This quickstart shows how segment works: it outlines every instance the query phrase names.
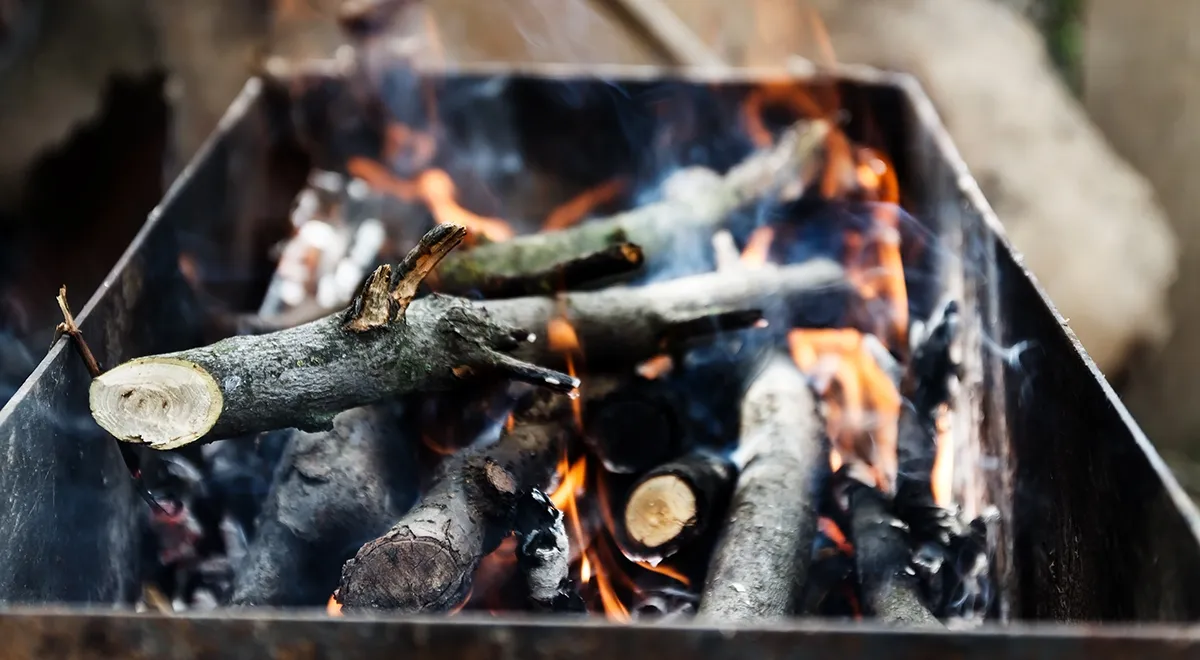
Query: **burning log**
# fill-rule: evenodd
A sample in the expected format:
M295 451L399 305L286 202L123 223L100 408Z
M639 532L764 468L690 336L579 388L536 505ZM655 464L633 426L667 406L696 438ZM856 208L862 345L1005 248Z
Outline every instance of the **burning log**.
M473 574L482 558L495 549L512 528L514 514L522 495L549 482L566 441L568 425L558 405L539 402L524 416L527 421L518 424L493 444L462 450L444 461L436 480L419 504L382 536L365 544L343 568L338 600L346 608L396 610L406 612L445 612L463 603L471 591Z
M264 335L233 337L209 346L129 361L94 379L90 391L91 410L97 422L118 439L162 449L178 448L202 437L218 438L288 427L315 430L327 429L334 415L344 410L413 391L439 391L454 387L461 378L489 373L503 375L564 392L579 386L575 378L521 361L506 353L518 347L528 332L490 320L479 309L462 300L437 296L413 300L421 281L466 234L460 226L440 225L429 232L399 266L394 278L390 266L382 266L367 280L351 308L305 325Z
M704 534L713 522L724 513L737 475L737 468L730 460L707 450L697 450L652 470L640 478L631 490L625 505L623 550L637 560L657 562L671 555Z
M642 248L629 242L621 242L594 252L553 264L543 270L513 275L500 275L480 272L467 287L460 281L444 281L440 273L435 275L438 290L443 293L462 295L476 295L484 298L495 299L535 295L552 295L558 292L578 289L584 285L596 286L605 280L638 271L645 261Z
M742 404L740 441L734 460L741 468L721 539L713 552L698 614L703 618L724 623L789 615L799 588L805 580L808 564L807 558L816 532L817 502L810 483L824 457L822 421L817 411L816 400L806 379L786 356L772 355L745 393Z
M636 474L646 471L680 454L685 440L679 411L670 391L659 382L640 378L615 378L607 384L598 376L592 376L587 383L588 396L585 401L584 440L592 454L600 460L607 471L619 474ZM598 395L591 394L606 384L611 390Z
M846 477L844 491L839 499L845 508L850 520L849 531L855 550L856 567L865 607L884 623L921 627L940 627L941 625L921 600L919 594L919 579L911 564L912 554L906 525L892 513L885 496L875 488Z
M483 273L512 277L545 271L569 256L601 252L616 244L627 241L641 246L649 260L672 250L679 237L693 233L711 234L738 208L752 201L802 183L806 167L810 167L831 128L825 120L800 123L783 134L774 147L754 154L711 185L689 188L687 194L668 195L662 202L648 205L605 219L593 221L560 231L521 236L505 242L480 246L447 259L440 272L440 283L451 290L469 290Z
M958 335L960 324L957 302L951 300L940 307L929 322L917 327L915 347L901 381L901 390L904 397L898 424L898 451L901 470L898 476L895 503L900 515L913 529L914 535L921 540L933 539L946 546L952 536L962 535L966 531L953 513L938 505L934 492L933 475L938 450L937 409L950 400L954 383L960 370Z
M583 612L587 609L569 574L569 545L563 513L557 509L545 493L535 488L522 498L517 507L513 528L517 538L517 562L525 581L529 601L535 610L549 612Z
M383 533L408 508L415 494L416 483L414 446L401 429L398 412L390 404L346 410L335 418L333 431L315 434L296 432L290 441L258 522L246 559L237 572L232 602L236 605L309 606L323 605L340 580L340 567L362 542Z
M615 287L593 292L573 292L554 298L520 298L479 303L494 319L512 327L545 328L551 319L565 317L574 329L588 363L608 366L632 364L656 356L668 345L730 329L741 329L755 324L766 310L780 308L793 312L792 325L803 327L828 324L830 306L831 299L849 299L851 289L841 266L829 260L815 259L794 266L770 266L738 273L707 273L636 287ZM546 332L540 334L516 352L517 357L542 365L563 365L563 353L554 349Z

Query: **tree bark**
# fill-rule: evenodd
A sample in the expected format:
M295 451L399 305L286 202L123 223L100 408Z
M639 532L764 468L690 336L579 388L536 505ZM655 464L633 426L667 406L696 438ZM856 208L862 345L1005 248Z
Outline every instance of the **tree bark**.
M818 259L792 266L770 266L734 274L708 273L636 287L617 287L594 292L573 292L553 298L520 298L479 303L496 322L528 329L538 334L513 354L518 358L546 366L563 366L563 353L552 348L545 329L552 318L565 318L574 329L585 358L590 365L629 365L662 353L665 346L727 329L747 328L770 310L787 309L794 328L830 325L829 309L843 310L852 293L841 267L831 261Z
M232 337L209 346L129 361L92 380L90 406L97 423L120 440L146 444L155 449L174 449L204 437L214 439L288 427L315 430L328 429L334 415L347 409L415 391L442 391L454 388L461 378L497 373L562 391L575 389L577 379L523 362L508 355L530 333L490 320L484 312L462 300L433 295L412 302L422 278L466 235L461 227L443 224L430 231L399 266L394 278L390 266L381 266L367 281L349 309L298 327L264 335Z
M343 567L338 599L347 610L380 609L407 612L444 612L462 604L471 592L473 574L482 558L495 549L512 528L513 518L520 497L532 489L544 487L552 476L570 427L555 409L555 413L517 426L491 445L463 450L446 460L437 479L420 503L382 536L364 545Z
M567 229L518 237L508 241L481 246L452 256L446 260L439 274L439 281L451 290L467 290L484 275L510 277L545 271L564 260L602 251L622 242L630 242L640 246L651 264L671 252L681 238L699 233L709 235L724 223L732 212L748 203L802 184L805 166L811 166L814 155L822 146L830 127L825 121L801 122L784 133L774 147L756 153L711 185L689 187L685 194L668 195L664 201L640 207L606 219L592 221Z
M381 534L411 505L417 490L415 446L401 427L399 413L391 403L345 411L336 417L332 431L314 434L302 432L294 433L277 472L245 561L235 574L233 605L272 606L323 606L339 583L341 565L364 542Z
M551 295L584 287L596 288L619 277L632 275L640 271L644 263L643 251L639 246L632 243L623 242L612 245L604 249L570 258L554 264L543 270L515 275L495 275L487 273L479 273L477 278L469 283L452 280L445 282L436 274L433 279L434 288L442 293L476 296L487 299L497 299L524 296Z
M812 478L826 453L823 444L823 425L807 380L786 356L774 354L743 396L742 425L735 461L741 467L723 534L712 556L698 614L706 621L723 623L781 617L790 614L800 585L805 581L809 554L816 531L817 509Z
M865 606L883 623L916 627L941 627L940 623L920 600L918 590L918 578L911 566L911 550L903 523L892 514L882 493L864 484L852 483L845 494L851 523L849 533L854 546L857 571Z

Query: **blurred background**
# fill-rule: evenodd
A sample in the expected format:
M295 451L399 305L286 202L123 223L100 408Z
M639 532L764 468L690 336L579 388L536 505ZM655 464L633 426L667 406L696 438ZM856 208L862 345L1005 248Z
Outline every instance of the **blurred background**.
M921 80L1011 237L1097 364L1113 383L1187 488L1200 494L1200 370L1200 189L1189 184L1200 167L1200 41L1200 3L1187 0L516 0L425 0L418 24L409 27L421 39L420 55L438 63L485 61L605 63L751 67L804 67L807 62L859 63L912 73ZM78 307L95 290L169 184L208 135L241 87L270 58L331 57L343 39L333 19L340 0L0 0L0 375L0 402L10 397L44 353L59 315L52 296L66 282Z

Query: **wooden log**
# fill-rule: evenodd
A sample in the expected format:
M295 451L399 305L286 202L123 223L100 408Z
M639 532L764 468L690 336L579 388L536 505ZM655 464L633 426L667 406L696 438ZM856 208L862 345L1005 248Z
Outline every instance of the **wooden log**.
M955 513L937 505L932 492L932 473L937 452L937 409L952 399L952 390L962 368L958 335L961 323L957 302L952 300L940 305L930 320L914 327L914 349L902 377L900 387L903 398L898 423L897 446L899 471L894 502L898 516L907 523L918 541L936 541L945 547L952 538L968 532Z
M708 450L700 449L657 467L641 477L631 489L624 506L622 550L630 559L657 563L705 534L724 515L737 475L737 468L731 460Z
M435 482L418 505L382 536L365 544L343 567L338 599L346 610L384 609L405 612L443 612L462 604L470 593L474 572L482 558L495 549L511 529L519 498L532 489L544 487L553 474L558 459L564 449L570 426L559 404L535 407L535 418L518 424L493 444L463 450L444 461Z
M232 602L236 605L271 606L323 606L339 582L341 565L364 543L387 530L410 506L416 495L418 479L413 438L406 437L396 405L383 404L348 410L335 417L333 430L317 434L295 431L277 471L246 558L237 569Z
M335 414L347 409L415 391L442 391L454 388L461 378L502 375L566 392L579 386L576 378L520 361L509 354L530 332L492 321L479 309L460 299L432 296L413 301L421 281L449 250L466 236L464 228L442 224L429 232L399 266L394 278L390 266L381 266L367 281L350 309L304 325L265 335L233 337L209 346L129 361L93 379L90 390L91 411L98 424L119 440L146 444L155 449L174 449L204 437L213 439L289 427L311 430L326 430Z
M687 194L669 195L662 202L646 205L606 219L592 221L559 231L522 236L500 243L485 245L448 257L440 272L440 282L452 290L467 290L483 275L510 277L544 271L566 258L602 251L620 242L631 242L640 246L651 263L669 253L681 239L699 233L710 234L721 226L734 211L748 203L802 185L804 175L831 129L826 121L801 122L784 133L772 148L755 153L712 185L701 187L689 187Z
M840 265L823 258L789 266L769 266L737 273L707 273L636 287L617 287L591 292L572 292L553 298L519 298L478 303L496 322L537 331L546 328L551 318L566 318L573 327L588 365L610 367L639 362L662 353L665 347L724 330L750 327L769 310L786 309L793 327L823 326L830 323L829 309L842 309L853 294ZM563 352L552 347L547 332L541 332L513 354L520 359L547 366L563 366Z
M210 346L126 362L94 380L91 390L91 410L98 423L120 440L146 444L156 449L174 449L203 437L213 439L287 427L323 431L337 412L413 391L445 391L457 387L462 379L504 376L565 392L576 388L578 380L540 365L564 365L564 355L544 332L551 320L566 317L574 328L588 363L607 367L638 362L662 353L663 347L727 329L751 326L765 310L778 306L792 311L792 325L823 324L832 299L848 299L851 290L841 267L829 260L815 260L794 266L761 268L731 275L710 273L639 287L567 294L558 298L529 297L475 303L434 295L412 302L405 311L389 311L389 296L409 300L417 283L401 281L387 294L387 267L382 267L365 283L363 292L349 310L294 328L261 335L232 337Z
M682 452L686 440L680 411L672 390L661 382L635 377L607 377L598 373L589 377L584 389L584 440L591 454L600 460L608 472L619 474L638 474L657 466Z
M789 614L808 568L808 557L816 531L818 503L813 478L825 455L822 421L817 411L816 400L806 379L787 356L772 354L743 397L739 445L734 460L741 468L722 535L712 556L698 614L706 621L726 623L781 617Z
M640 271L645 259L641 247L629 242L620 242L600 250L559 261L542 270L514 275L503 275L480 273L469 283L451 279L444 283L436 273L432 279L435 290L444 293L475 296L488 299L496 299L535 295L552 295L559 292L579 289L583 286L595 287L614 278L630 275Z
M557 509L545 493L535 488L522 497L517 507L513 528L517 541L516 555L518 566L523 577L528 600L534 611L551 612L586 612L586 606L569 574L570 549L563 513Z
M847 479L848 483L839 499L844 503L850 520L849 535L855 549L855 561L865 608L884 623L914 627L942 627L919 597L919 579L911 565L912 553L906 526L891 511L886 497L873 487Z

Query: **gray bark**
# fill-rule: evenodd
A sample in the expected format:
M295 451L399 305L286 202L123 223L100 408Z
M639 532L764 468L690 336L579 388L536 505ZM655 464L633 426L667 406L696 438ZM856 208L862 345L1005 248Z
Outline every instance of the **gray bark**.
M825 454L823 443L824 431L813 394L805 378L786 356L774 355L746 392L742 406L742 428L735 462L742 465L721 539L713 552L698 614L706 621L725 623L783 617L791 613L797 593L806 576L813 539L816 533L817 505L813 477Z

